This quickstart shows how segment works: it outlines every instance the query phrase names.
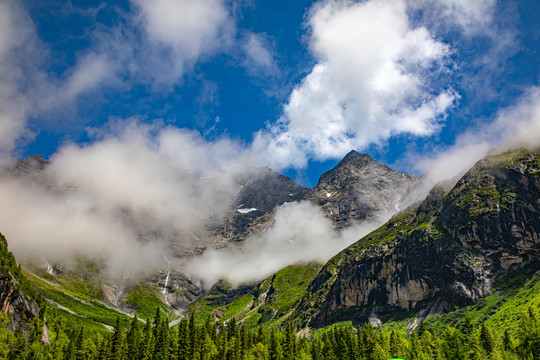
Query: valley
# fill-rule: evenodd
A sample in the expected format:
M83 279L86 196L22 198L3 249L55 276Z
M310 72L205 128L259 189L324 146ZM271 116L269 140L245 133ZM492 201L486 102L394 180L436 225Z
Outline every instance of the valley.
M453 184L445 183L435 185L423 201L412 202L414 196L421 193L421 181L411 176L401 175L381 166L365 155L350 153L334 169L323 175L315 189L291 188L291 180L265 170L241 185L229 212L219 225L206 226L206 235L219 241L206 240L206 247L215 246L213 251L241 249L258 234L272 231L280 207L287 206L287 196L317 204L337 233L394 208L404 208L387 222L341 251L326 263L309 260L291 264L258 281L232 284L223 278L207 287L196 276L176 268L179 259L201 255L181 255L177 259L165 257L168 267L145 275L146 281L133 277L113 278L97 262L81 259L71 264L25 264L20 275L27 279L14 286L38 302L34 306L26 299L29 315L19 316L19 306L11 307L11 328L29 329L24 323L29 317L49 330L43 321L54 318L66 319L75 329L79 326L102 337L121 328L133 328L134 321L146 326L189 327L193 330L200 326L209 331L237 329L254 335L270 331L273 336L288 336L286 332L295 331L299 346L315 353L329 335L339 333L356 345L355 351L360 351L362 339L350 334L348 329L357 329L381 347L379 354L389 353L387 337L398 336L403 345L399 354L408 354L426 331L445 342L458 336L456 332L489 331L500 357L505 352L518 356L523 336L521 323L540 316L540 267L539 220L540 158L538 153L519 151L487 156ZM44 169L17 163L17 176L32 176L32 181L43 181L37 174ZM237 209L263 209L267 211L252 219L243 218L257 210L241 211ZM479 333L478 357L486 356ZM271 190L264 197L259 196L265 187ZM510 338L513 348L509 348L504 336ZM14 298L3 295L2 303ZM366 335L366 326L376 332ZM423 344L420 352L429 353ZM279 192L282 182L285 192ZM277 194L277 200L268 194Z

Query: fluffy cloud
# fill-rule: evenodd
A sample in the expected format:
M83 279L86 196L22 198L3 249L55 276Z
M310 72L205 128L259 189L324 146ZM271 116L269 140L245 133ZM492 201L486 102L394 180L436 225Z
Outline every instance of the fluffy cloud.
M0 2L0 158L5 159L21 136L31 136L26 129L26 121L31 109L31 99L26 95L32 87L31 81L37 78L37 68L42 55L38 52L40 45L35 35L34 27L31 20L19 2L13 1Z
M460 176L491 151L497 153L517 149L539 150L540 146L540 88L536 87L528 88L514 105L501 110L493 120L482 124L476 128L467 130L459 136L453 145L443 149L439 149L433 154L427 156L420 154L409 154L409 163L425 175L424 179L429 186L441 181Z
M0 5L0 153L4 159L13 151L22 137L32 137L26 126L28 116L39 116L45 119L51 114L59 115L77 109L77 101L84 95L103 92L112 87L119 88L135 83L151 85L160 89L166 89L180 82L185 72L190 70L199 60L229 47L235 30L235 24L222 0L189 0L173 1L165 0L155 1L133 0L131 12L121 15L125 18L115 26L107 28L100 25L87 34L91 47L77 53L75 63L60 76L45 71L41 63L48 55L48 51L38 37L32 20L21 2L4 0ZM99 11L100 7L90 12L94 18ZM64 117L75 117L71 113Z
M157 67L157 71L150 71L158 83L172 84L178 81L185 71L195 64L199 59L227 47L231 43L234 30L234 22L230 16L227 8L222 0L160 0L156 1L144 0L132 0L139 10L135 21L144 29L146 36L144 40L148 46L144 51L144 55L150 66Z
M433 134L439 127L439 123L449 108L459 96L454 90L435 83L434 79L446 69L450 48L445 44L437 40L423 27L413 28L410 23L405 2L378 0L356 3L345 1L326 1L314 6L309 16L310 46L318 61L312 70L292 92L279 122L258 133L253 147L270 154L276 160L276 167L305 166L308 157L320 160L340 157L352 148L361 149L372 143L381 141L401 132L421 136Z
M0 228L10 241L10 246L19 260L26 260L68 263L81 257L103 264L108 271L118 277L128 274L146 273L166 263L164 256L171 253L170 247L193 249L193 229L203 229L207 221L219 219L229 210L233 196L239 189L238 176L252 170L251 164L261 162L239 145L227 139L207 143L198 133L174 128L144 125L132 119L124 121L114 120L103 134L99 130L93 134L94 143L85 145L67 144L54 155L39 184L0 176L0 197L2 201L0 212ZM209 244L212 238L199 239Z
M414 9L420 10L425 13L424 20L431 19L430 25L434 27L452 29L457 30L469 37L479 35L488 35L493 29L492 24L497 1L495 0L481 0L477 1L457 0L436 1L422 0L409 0L408 4Z

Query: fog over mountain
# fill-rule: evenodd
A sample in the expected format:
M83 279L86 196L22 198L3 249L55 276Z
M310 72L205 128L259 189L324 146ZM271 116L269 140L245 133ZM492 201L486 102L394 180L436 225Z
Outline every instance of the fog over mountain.
M170 128L152 128L132 120L127 122L112 124L109 133L90 145L67 145L54 155L47 167L38 161L36 165L39 176L1 176L0 195L4 204L0 209L0 229L10 240L10 246L19 260L41 264L52 263L68 264L80 259L87 259L102 265L107 273L116 277L141 275L167 267L175 247L193 248L196 241L205 236L201 250L208 248L201 258L174 260L174 267L180 271L189 271L209 284L223 276L236 283L259 279L288 264L306 261L324 261L389 218L397 209L393 209L338 233L323 211L311 202L291 203L278 207L266 231L249 235L240 246L231 245L224 249L212 249L216 234L204 230L209 222L222 221L231 210L235 194L240 190L242 176L254 170L252 164L265 164L264 159L249 149L227 138L211 142L204 141L197 133ZM485 133L470 134L445 153L441 153L437 159L423 159L418 166L426 170L427 184L459 174L494 144L491 140L512 132L512 136L501 146L501 150L517 146L537 147L540 136L539 91L535 89L515 107L500 113L495 127L487 128ZM27 175L33 170L23 170Z
M208 284L223 276L236 283L261 278L290 263L325 260L415 200L422 198L435 183L462 174L493 148L536 147L540 138L540 91L535 82L521 80L508 86L505 64L519 55L519 10L495 1L468 3L461 1L317 1L299 10L304 23L295 25L295 44L289 42L294 35L279 38L273 22L258 33L241 21L250 5L219 1L127 1L123 8L106 5L82 10L72 3L63 20L79 16L93 23L63 30L77 45L55 47L59 29L53 20L63 9L34 8L33 4L7 0L0 3L0 163L6 169L0 179L0 229L7 237L18 260L42 265L59 263L66 266L84 259L97 263L111 277L142 276L172 266L178 271L189 271ZM277 201L267 201L264 208L238 201L247 181L268 167L277 173L295 172L300 180L311 162L337 161L350 151L393 152L388 169L382 165L345 171L324 179L312 191L289 184L292 193L275 191ZM47 146L49 164L35 157L36 164L11 168L32 143L40 143L49 136L55 140ZM252 124L251 93L260 98L255 106L274 101ZM189 102L197 103L204 120L184 110ZM237 89L227 106L220 106L218 94L229 95L230 89ZM210 117L203 114L207 106L216 107ZM230 72L232 80L212 76ZM265 191L265 179L253 191ZM393 167L415 175L395 174ZM252 19L265 19L261 9ZM288 182L274 174L277 184ZM395 149L404 149L396 161ZM222 117L228 107L236 110Z
M240 209L250 204L236 204L235 197L241 189L245 177L257 170L251 166L257 156L227 140L205 143L194 134L165 128L153 136L149 129L132 121L125 129L88 146L67 145L48 162L38 157L19 162L11 172L5 173L0 182L0 193L5 205L0 211L0 228L11 240L11 247L20 260L40 264L62 264L66 266L83 259L98 263L112 277L147 275L152 272L167 267L170 260L176 270L188 272L210 284L223 276L236 283L259 279L288 264L305 261L323 261L389 218L397 209L367 214L366 221L337 234L332 222L319 207L308 201L294 202L303 192L287 201L281 200L266 231L248 236L240 245L230 243L226 249L210 249L221 241L209 228L209 224L220 223L232 211L239 216L248 216L253 209ZM191 249L201 245L201 251L208 247L201 258L185 257L180 249Z

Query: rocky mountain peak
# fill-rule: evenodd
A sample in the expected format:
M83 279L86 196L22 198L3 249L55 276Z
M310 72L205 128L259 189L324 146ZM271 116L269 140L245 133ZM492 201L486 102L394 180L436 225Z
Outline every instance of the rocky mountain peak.
M406 203L408 195L421 183L419 178L411 174L399 172L391 169L387 166L378 162L366 154L361 154L353 150L346 155L335 167L321 176L318 183L308 194L306 198L324 209L326 216L333 220L337 229L343 228L357 222L375 217L391 210L399 210L401 204Z
M363 161L364 162L377 162L367 154L361 154L354 150L351 150L341 161L340 163L355 162Z
M371 319L387 319L399 312L422 309L419 318L450 311L456 306L469 305L493 291L493 285L509 274L537 274L540 268L540 201L540 153L515 152L486 157L465 174L448 193L444 187L434 188L426 200L405 210L382 227L366 236L337 255L322 269L311 284L297 313L299 317L312 326L324 326L334 322L353 319L371 322Z
M34 155L21 160L16 162L11 170L11 173L16 176L21 176L33 174L37 173L45 169L49 162L49 161L39 155Z
M341 181L344 177L348 178L357 177L362 175L367 176L377 176L378 173L382 172L393 171L385 165L381 164L366 154L361 154L353 150L346 155L334 168L321 175L317 187L325 183L329 183L337 181Z

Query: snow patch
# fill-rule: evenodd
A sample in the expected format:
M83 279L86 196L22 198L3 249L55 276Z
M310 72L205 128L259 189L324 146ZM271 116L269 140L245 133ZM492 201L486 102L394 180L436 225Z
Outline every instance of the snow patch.
M256 208L244 208L242 209L237 209L238 212L242 214L246 214L251 212L259 210Z

